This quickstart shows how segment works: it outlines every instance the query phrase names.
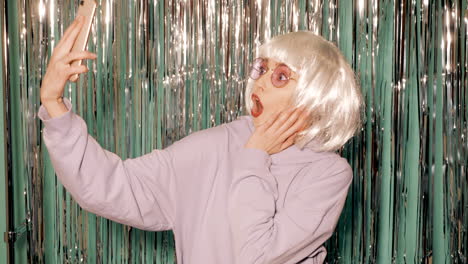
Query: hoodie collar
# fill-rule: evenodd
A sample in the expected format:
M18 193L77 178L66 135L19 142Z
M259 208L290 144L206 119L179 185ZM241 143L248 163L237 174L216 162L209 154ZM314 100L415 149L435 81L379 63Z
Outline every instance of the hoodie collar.
M308 163L320 160L329 157L331 153L331 155L337 155L332 152L317 152L310 148L315 142L311 141L302 149L301 149L295 145L289 147L280 152L270 155L272 160L272 164L295 164ZM254 132L255 128L253 121L253 117L249 115L244 116L248 124L249 132L249 137Z

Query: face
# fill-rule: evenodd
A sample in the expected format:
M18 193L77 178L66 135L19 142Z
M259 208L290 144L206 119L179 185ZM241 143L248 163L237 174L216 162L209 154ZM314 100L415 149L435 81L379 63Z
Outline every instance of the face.
M293 93L296 87L298 78L298 74L294 72L285 64L270 58L265 58L253 61L250 76L254 81L251 98L253 105L251 111L255 128L268 120L271 115L278 111L289 109L291 107Z

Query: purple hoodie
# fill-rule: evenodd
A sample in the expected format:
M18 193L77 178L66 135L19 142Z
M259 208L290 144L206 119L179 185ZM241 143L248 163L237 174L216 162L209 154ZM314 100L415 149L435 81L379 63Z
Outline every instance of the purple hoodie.
M87 133L87 126L83 119L74 113L70 101L65 98L64 102L69 111L58 117L51 118L42 104L38 114L44 125L43 137L58 178L81 207L88 211L123 224L150 231L173 230L176 246L177 264L192 264L323 263L327 252L323 243L331 237L340 216L352 178L352 171L347 161L336 153L326 152L315 152L308 148L300 149L294 145L278 153L271 155L262 150L243 147L254 130L252 116L243 116L232 122L193 133L164 149L158 149L137 158L123 160L117 155L102 148L96 140Z

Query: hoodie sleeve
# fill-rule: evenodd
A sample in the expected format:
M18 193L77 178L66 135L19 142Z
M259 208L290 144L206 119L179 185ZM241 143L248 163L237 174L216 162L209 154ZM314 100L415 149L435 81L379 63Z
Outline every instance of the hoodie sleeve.
M39 107L38 117L44 122L43 138L57 176L60 181L82 208L88 211L120 223L146 230L151 230L155 231L172 229L174 220L175 208L175 179L170 150L154 150L150 153L137 158L123 160L117 155L102 148L96 140L87 133L87 125L81 117L73 113L70 101L64 97L64 102L68 111L60 116L51 118L43 105Z
M317 165L306 167L301 173L302 177L299 184L295 184L288 195L282 210L276 211L276 201L278 197L278 191L276 179L270 172L271 158L264 150L243 148L239 154L234 167L233 180L229 191L228 210L229 221L232 233L236 264L280 264L297 263L309 256L330 238L335 228L342 210L352 178L352 171L345 159L324 160L319 167Z

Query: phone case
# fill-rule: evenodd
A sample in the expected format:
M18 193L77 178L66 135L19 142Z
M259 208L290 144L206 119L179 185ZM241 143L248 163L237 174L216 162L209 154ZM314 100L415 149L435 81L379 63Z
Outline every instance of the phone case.
M77 15L82 15L85 19L83 26L73 46L71 51L84 51L86 47L91 27L92 22L97 4L94 0L81 0L79 4ZM81 60L77 60L72 62L72 66L77 66L81 64ZM79 76L76 74L69 79L74 82Z

